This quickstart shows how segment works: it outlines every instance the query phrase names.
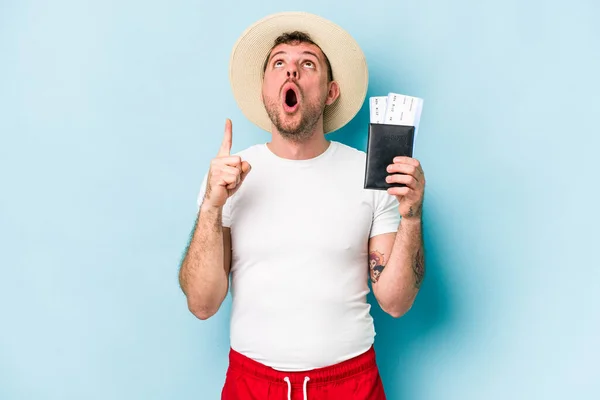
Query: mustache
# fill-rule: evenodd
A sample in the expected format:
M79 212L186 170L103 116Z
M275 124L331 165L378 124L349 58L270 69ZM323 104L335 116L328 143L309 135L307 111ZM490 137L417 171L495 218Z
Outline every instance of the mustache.
M294 79L287 78L281 86L280 89L280 97L283 93L283 89L287 84L291 83L296 87L294 88L298 95L303 97L303 91L300 87L295 81Z

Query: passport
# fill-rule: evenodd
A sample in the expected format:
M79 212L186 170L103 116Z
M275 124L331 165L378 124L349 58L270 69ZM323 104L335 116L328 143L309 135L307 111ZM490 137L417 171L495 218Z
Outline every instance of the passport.
M423 99L389 92L388 96L379 96L371 97L369 101L370 111L370 119L367 142L364 188L374 190L386 190L391 187L402 187L406 185L395 183L391 184L386 182L386 178L389 174L387 168L396 156L404 156L413 157L416 139L423 106Z

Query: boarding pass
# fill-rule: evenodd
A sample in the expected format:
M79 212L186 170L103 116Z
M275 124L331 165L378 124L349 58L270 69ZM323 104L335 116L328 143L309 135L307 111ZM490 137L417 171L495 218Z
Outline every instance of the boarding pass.
M394 93L390 93L386 96L378 96L370 97L369 101L370 115L370 122L379 124L400 125L414 126L416 134L420 120L423 106L423 99L416 97Z

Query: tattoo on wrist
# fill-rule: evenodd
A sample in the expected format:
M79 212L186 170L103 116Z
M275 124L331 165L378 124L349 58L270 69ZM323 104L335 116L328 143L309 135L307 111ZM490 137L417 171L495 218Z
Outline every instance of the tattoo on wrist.
M411 205L409 208L408 215L407 213L406 217L411 218L422 214L422 204L420 204L416 207L416 211Z

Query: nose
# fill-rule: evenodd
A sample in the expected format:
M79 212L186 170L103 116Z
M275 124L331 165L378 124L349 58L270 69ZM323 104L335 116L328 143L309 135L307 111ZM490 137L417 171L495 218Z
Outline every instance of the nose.
M289 68L288 66L287 74L288 78L292 77L297 79L298 77L298 71L295 65L294 64L290 64Z

